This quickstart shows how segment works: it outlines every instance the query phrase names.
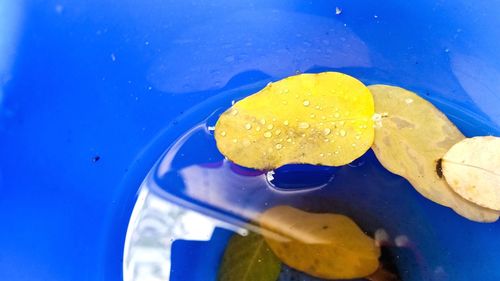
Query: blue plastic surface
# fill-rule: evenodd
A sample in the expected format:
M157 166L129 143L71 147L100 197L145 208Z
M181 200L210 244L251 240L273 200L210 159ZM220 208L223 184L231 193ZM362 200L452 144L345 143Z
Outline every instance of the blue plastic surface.
M213 266L205 266L208 265L219 264L224 252L227 240L234 234L230 231L217 228L214 232L212 238L208 241L200 241L178 240L174 241L172 248L172 263L170 279L173 280L211 281L217 281L217 276L218 268Z
M2 0L0 4L0 172L0 280L121 280L123 241L139 185L160 155L170 145L172 136L163 135L165 127L175 128L178 119L193 106L220 93L254 83L280 79L298 72L340 71L359 77L366 82L381 82L399 85L421 92L433 100L449 101L472 112L495 128L470 127L472 132L496 133L500 124L500 54L499 1L388 1L296 0L224 1L98 0L80 1L58 0ZM500 257L499 224L482 225L457 219L450 220L442 209L429 204L429 208L417 208L417 216L427 218L421 230L451 251L436 249L434 258L443 260L448 268L457 265L447 280L499 280ZM448 231L433 234L432 224L446 224ZM385 180L394 178L387 172Z

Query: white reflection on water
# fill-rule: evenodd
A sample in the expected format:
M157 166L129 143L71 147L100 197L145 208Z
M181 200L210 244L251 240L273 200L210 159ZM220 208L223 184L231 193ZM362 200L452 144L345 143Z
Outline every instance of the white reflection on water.
M463 54L455 51L451 56L451 64L453 73L463 88L475 104L498 126L500 126L500 110L498 110L500 101L500 83L498 83L498 79L500 76L500 72L494 63L475 55Z
M139 197L130 220L125 243L123 267L123 277L124 281L169 281L171 264L170 256L172 243L177 239L201 241L206 241L210 239L217 224L215 220L200 214L178 206L159 198L148 191L147 187L142 186Z
M21 12L23 5L23 1L19 0L1 0L0 3L0 113L2 110L1 106L4 98L3 88L4 86L10 78L11 74L10 73L13 60L15 56L16 45L20 27Z

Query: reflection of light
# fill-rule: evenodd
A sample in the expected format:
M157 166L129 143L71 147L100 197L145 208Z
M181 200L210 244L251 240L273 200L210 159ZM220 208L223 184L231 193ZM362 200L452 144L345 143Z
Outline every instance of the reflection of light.
M183 169L180 172L184 182L185 194L192 198L196 199L246 219L252 220L260 214L260 209L264 207L267 202L273 202L272 193L266 192L268 190L264 176L246 176L235 173L229 168L230 162L226 160L221 167L209 169L196 165L190 166Z
M371 60L367 46L358 36L337 18L329 18L306 13L293 12L285 10L245 9L220 17L215 17L201 23L180 29L178 36L169 42L169 46L158 54L149 72L148 79L157 89L172 93L188 93L194 91L203 91L222 88L233 78L255 70L277 79L292 75L297 71L304 72L316 67L338 68L349 67L371 67ZM172 67L177 64L184 67Z
M216 221L205 216L165 201L150 193L146 187L142 187L141 191L128 226L124 248L123 271L123 277L124 281L137 281L141 280L162 281L169 281L171 265L171 247L174 240L179 239L187 240L206 241L210 240L215 227L219 225Z
M159 176L164 175L167 171L171 169L172 162L177 154L179 150L190 137L194 134L204 129L204 125L200 124L191 129L187 132L178 140L177 140L173 146L169 148L167 153L163 158L160 164L159 165L158 174Z
M3 87L10 77L10 70L13 59L15 55L15 48L18 35L22 2L21 0L2 0L0 3L0 107L3 100Z
M499 94L500 90L500 83L498 83L498 79L500 76L500 72L496 66L487 59L481 59L481 56L470 55L454 52L451 56L451 64L453 73L463 88L475 104L498 126L500 126L500 113L499 109L500 98Z

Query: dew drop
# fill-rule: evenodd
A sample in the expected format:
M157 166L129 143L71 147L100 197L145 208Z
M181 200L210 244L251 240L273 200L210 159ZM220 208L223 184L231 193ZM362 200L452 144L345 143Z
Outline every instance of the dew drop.
M288 137L287 142L292 142L292 140L293 139L289 138Z
M289 124L289 122L290 121L286 120L282 123L286 126L290 125Z
M315 118L315 114L311 114L310 116L311 118Z
M320 110L322 108L318 105L317 105L314 107L318 110Z
M253 126L249 123L248 123L246 124L245 125L245 129L250 130L252 127Z
M319 155L320 157L324 157L324 153L320 153Z
M226 132L224 131L223 131L219 134L224 137L225 135L226 137Z
M344 137L345 135L346 137L346 133L347 134L345 130L340 130L340 136Z
M282 131L278 129L275 131L275 135L279 135L281 132Z
M270 123L267 127L267 129L271 130L273 127L272 123L271 125Z
M237 109L233 109L231 112L232 117L233 116L236 116L238 114L238 110Z
M406 104L410 104L413 103L413 99L409 98L406 98L405 101Z
M266 120L263 118L259 121L262 125L266 124Z
M333 154L339 154L339 151L337 150L333 152L335 153Z
M233 143L237 143L239 141L237 139L233 139L232 141Z
M274 176L275 172L273 171L268 171L270 172L266 173L266 178L268 181L269 182L273 181L274 180Z
M340 114L339 113L335 113L334 116L335 118L339 118L340 116Z
M255 129L256 131L260 131L261 129L260 125L259 127L258 125Z
M299 128L305 129L309 128L309 124L306 122L302 122L300 123L299 124Z
M356 135L355 138L355 139L359 140L360 139L360 135Z
M283 148L282 144L278 143L278 145L277 143L275 147L278 151L279 150Z
M329 142L330 140L327 138L324 139L325 142Z
M376 122L377 122L381 121L382 117L382 115L378 113L376 113L372 116L372 120Z
M304 100L303 103L304 106L309 106L310 104L311 103L307 100Z
M323 131L324 135L329 135L331 133L331 129L327 128L326 127Z
M265 132L264 135L264 137L269 138L272 136L271 132Z

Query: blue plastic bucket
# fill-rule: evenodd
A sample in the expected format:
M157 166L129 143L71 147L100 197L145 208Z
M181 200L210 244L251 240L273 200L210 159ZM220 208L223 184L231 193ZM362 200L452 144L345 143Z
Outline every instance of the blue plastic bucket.
M159 159L190 128L230 105L231 100L248 94L269 82L301 72L340 71L356 77L366 83L386 83L411 89L433 102L453 120L466 135L500 134L500 55L499 2L479 3L468 1L257 1L101 1L5 1L0 2L0 150L0 222L0 280L122 280L123 251L127 227L140 185ZM393 220L398 222L394 235L408 235L419 250L418 255L411 251L402 260L402 268L410 268L404 280L500 280L500 223L478 224L458 217L451 211L422 198L402 179L382 170L371 154L366 154L365 165L354 168L358 176L341 168L337 173L345 173L343 186L363 183L363 174L378 171L373 190L383 191L384 183L391 182L391 193L370 193L375 200L363 207L372 208L374 202L391 202L383 208L394 208L394 218L372 217L377 221ZM215 233L211 241L198 246L182 242L173 247L172 269L182 272L212 272L205 280L214 280L218 259L229 234L223 230ZM154 194L213 216L221 214L219 206L187 193L185 188L170 189L158 185ZM214 251L208 262L196 254L199 249ZM186 157L173 164L176 168L200 159ZM344 203L356 194L337 189ZM188 146L194 151L207 144L198 141ZM173 273L172 280L201 280L194 277L187 279ZM227 211L224 218L231 220L238 216ZM412 216L411 223L405 222L406 216ZM211 155L199 153L200 158Z

